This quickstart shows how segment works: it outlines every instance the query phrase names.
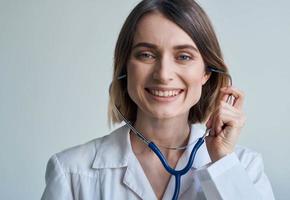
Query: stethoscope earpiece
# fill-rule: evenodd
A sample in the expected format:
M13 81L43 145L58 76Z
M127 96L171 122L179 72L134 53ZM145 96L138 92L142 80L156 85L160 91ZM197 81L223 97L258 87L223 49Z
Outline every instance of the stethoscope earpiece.
M223 73L227 73L223 70L219 69L216 67L212 66L208 66L207 68L209 72Z
M207 70L210 72L212 72L222 74L228 77L230 82L230 86L232 86L232 79L229 73L224 70L218 68L214 66L207 66Z
M120 80L127 77L127 75L125 74L118 76L117 79Z

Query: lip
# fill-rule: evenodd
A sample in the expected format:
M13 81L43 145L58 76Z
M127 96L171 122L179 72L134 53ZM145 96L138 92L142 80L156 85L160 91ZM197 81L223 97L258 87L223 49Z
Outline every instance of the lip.
M146 94L152 99L159 102L172 102L176 100L184 91L184 89L178 88L172 88L156 87L147 87L146 89L145 87ZM178 91L178 94L174 96L158 96L154 95L149 91L151 90L155 90L164 92L169 91Z
M149 90L154 90L165 91L178 90L183 91L183 89L181 88L175 88L171 87L173 88L167 87L169 88L161 87L147 87L144 89Z

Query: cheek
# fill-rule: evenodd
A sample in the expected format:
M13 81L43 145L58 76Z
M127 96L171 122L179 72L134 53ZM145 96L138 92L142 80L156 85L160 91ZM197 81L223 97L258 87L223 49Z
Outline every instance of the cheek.
M188 99L193 105L197 103L199 100L201 96L202 90L202 86L204 81L203 80L202 75L196 76L191 75L186 77L186 82L188 89Z
M137 80L136 81L137 75L136 70L133 70L135 69L131 66L128 66L127 71L127 90L130 97L134 102L136 102L135 99L136 93L136 89L135 84Z
M131 60L129 60L127 66L127 71L129 78L137 80L145 74L146 74L146 66L141 65L139 62L133 59Z
M140 70L138 66L134 61L128 61L127 68L127 79L128 87L132 87L137 80L138 80L139 74L140 73L139 70Z
M134 59L132 59L128 61L127 68L127 72L128 78L127 76L128 81L132 86L133 87L139 86L145 83L147 79L148 79L152 76L151 75L152 66L143 64Z
M189 74L191 73L188 73L185 77L184 79L186 82L188 86L188 87L193 88L201 88L204 83L204 79L202 73L198 74L191 75L194 73Z
M128 93L131 99L132 99L136 104L139 96L139 99L141 94L140 90L144 89L143 88L144 83L146 79L146 72L144 71L144 67L143 67L139 65L135 62L133 61L129 61L127 67L127 87Z

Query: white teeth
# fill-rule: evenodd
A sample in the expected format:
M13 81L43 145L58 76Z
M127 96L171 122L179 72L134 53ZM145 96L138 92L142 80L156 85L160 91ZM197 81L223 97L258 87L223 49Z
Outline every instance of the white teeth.
M169 97L176 96L178 95L180 90L172 90L168 91L167 89L167 91L153 90L149 90L149 92L153 95L163 97Z

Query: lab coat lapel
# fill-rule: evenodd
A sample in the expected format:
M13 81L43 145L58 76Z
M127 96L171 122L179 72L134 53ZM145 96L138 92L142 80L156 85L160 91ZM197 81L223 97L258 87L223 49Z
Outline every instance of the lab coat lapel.
M142 167L133 152L130 156L128 161L128 165L123 179L123 183L135 193L142 199L146 200L150 199L151 200L157 199L155 194L152 188L150 183L145 174Z
M96 169L107 168L118 168L127 166L128 158L131 152L131 147L129 146L130 142L129 137L129 128L125 126L124 126L117 129L109 135L105 136L101 142L101 143L96 151L96 153L92 168Z
M125 168L124 176L122 181L126 187L127 187L142 199L146 200L151 199L149 200L157 199L154 192L139 162L134 154L131 146L129 129L127 126L123 126L112 133L104 138L98 149L93 163L92 168L96 169L109 168ZM113 159L107 159L111 157Z

